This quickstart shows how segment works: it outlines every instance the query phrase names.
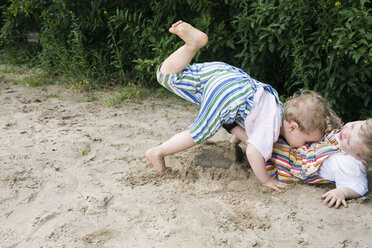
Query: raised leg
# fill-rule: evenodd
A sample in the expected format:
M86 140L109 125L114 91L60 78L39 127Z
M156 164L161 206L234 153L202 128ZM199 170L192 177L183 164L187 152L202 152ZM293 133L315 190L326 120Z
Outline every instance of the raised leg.
M160 72L164 74L172 74L180 72L184 69L189 65L192 59L198 51L198 50L208 43L208 36L204 33L187 23L182 21L178 21L170 27L169 32L177 35L186 43L181 47L174 52L163 62L161 67Z
M169 32L177 35L186 43L170 55L161 65L160 72L164 74L174 74L183 71L190 63L192 59L201 47L207 44L208 40L208 36L188 23L179 20L170 27ZM153 166L156 171L160 174L164 173L166 171L166 167L164 157L187 149L195 145L196 144L192 138L189 130L177 134L162 144L158 146L151 148L146 151L146 156Z

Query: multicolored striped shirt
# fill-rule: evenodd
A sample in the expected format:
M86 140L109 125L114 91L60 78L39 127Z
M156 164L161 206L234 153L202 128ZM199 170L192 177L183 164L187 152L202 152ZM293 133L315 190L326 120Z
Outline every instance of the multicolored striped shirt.
M258 87L262 87L274 95L278 105L282 106L277 93L270 85L257 81L240 69L222 62L211 62L207 63L197 63L186 67L182 72L175 74L161 74L158 68L157 77L158 82L170 91L189 101L194 103L200 106L199 113L195 121L189 128L193 140L198 144L212 136L223 124L227 124L235 122L244 128L244 119L249 113L253 106L253 97L256 92Z
M266 169L270 177L276 177L278 181L289 183L297 182L313 184L330 182L320 177L317 171L324 160L332 154L341 153L343 152L335 136L340 130L335 130L323 137L321 141L300 147L296 149L291 149L289 145L281 138L274 144L272 156L266 163Z

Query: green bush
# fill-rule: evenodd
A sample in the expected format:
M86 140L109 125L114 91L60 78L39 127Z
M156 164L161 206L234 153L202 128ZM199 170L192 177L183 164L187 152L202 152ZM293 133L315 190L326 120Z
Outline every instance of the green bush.
M259 80L269 83L285 98L302 89L313 89L326 96L332 106L346 121L372 116L372 76L372 25L371 4L370 0L320 1L290 0L226 0L222 1L202 0L162 1L148 0L133 1L125 0L116 2L107 0L79 1L57 0L14 0L0 4L3 14L1 22L0 46L7 51L9 57L15 57L22 51L21 60L40 66L51 72L75 79L80 87L87 89L112 84L139 84L159 87L155 81L154 72L159 63L183 43L179 38L169 34L167 30L172 23L180 19L191 23L208 34L210 42L195 56L195 61L222 61L238 66ZM31 45L27 44L26 34L31 31L39 31L39 43Z
M250 71L262 80L270 82L282 94L290 95L300 89L313 89L326 96L335 110L347 120L365 118L372 115L371 109L372 93L371 81L372 61L372 20L370 2L364 1L314 1L296 1L284 0L279 2L269 1L260 1L247 5L234 21L238 25L237 32L241 35L238 43L244 44L244 48L237 56L242 59L242 68Z

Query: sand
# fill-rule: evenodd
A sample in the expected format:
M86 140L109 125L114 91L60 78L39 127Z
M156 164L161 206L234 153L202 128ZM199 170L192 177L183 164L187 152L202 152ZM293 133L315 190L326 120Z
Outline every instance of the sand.
M172 171L162 176L156 174L144 155L147 149L164 141L176 133L185 130L197 115L197 107L170 94L135 99L117 107L106 107L101 100L90 102L87 93L74 92L58 85L34 88L0 82L0 247L341 247L372 247L372 206L368 196L348 201L349 207L337 209L327 207L319 197L334 186L319 187L307 185L293 185L284 192L275 192L260 185L246 162L235 164L228 169L195 167L193 163L196 148L169 157L165 160ZM221 129L210 141L217 142L229 140L229 134Z

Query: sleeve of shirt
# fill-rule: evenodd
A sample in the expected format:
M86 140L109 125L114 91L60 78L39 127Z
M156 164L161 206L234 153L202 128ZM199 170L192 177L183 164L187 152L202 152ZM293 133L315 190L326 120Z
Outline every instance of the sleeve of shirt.
M364 164L349 154L334 154L324 160L318 172L320 176L327 180L335 182L337 188L345 187L349 187L361 196L365 195L368 191L368 183L366 169Z
M245 127L248 138L247 143L251 144L259 151L266 161L271 157L272 153L273 145L277 140L279 136L281 124L282 122L280 108L276 102L275 97L271 93L267 91L262 88L261 87L254 97L254 106L249 114L245 119Z

